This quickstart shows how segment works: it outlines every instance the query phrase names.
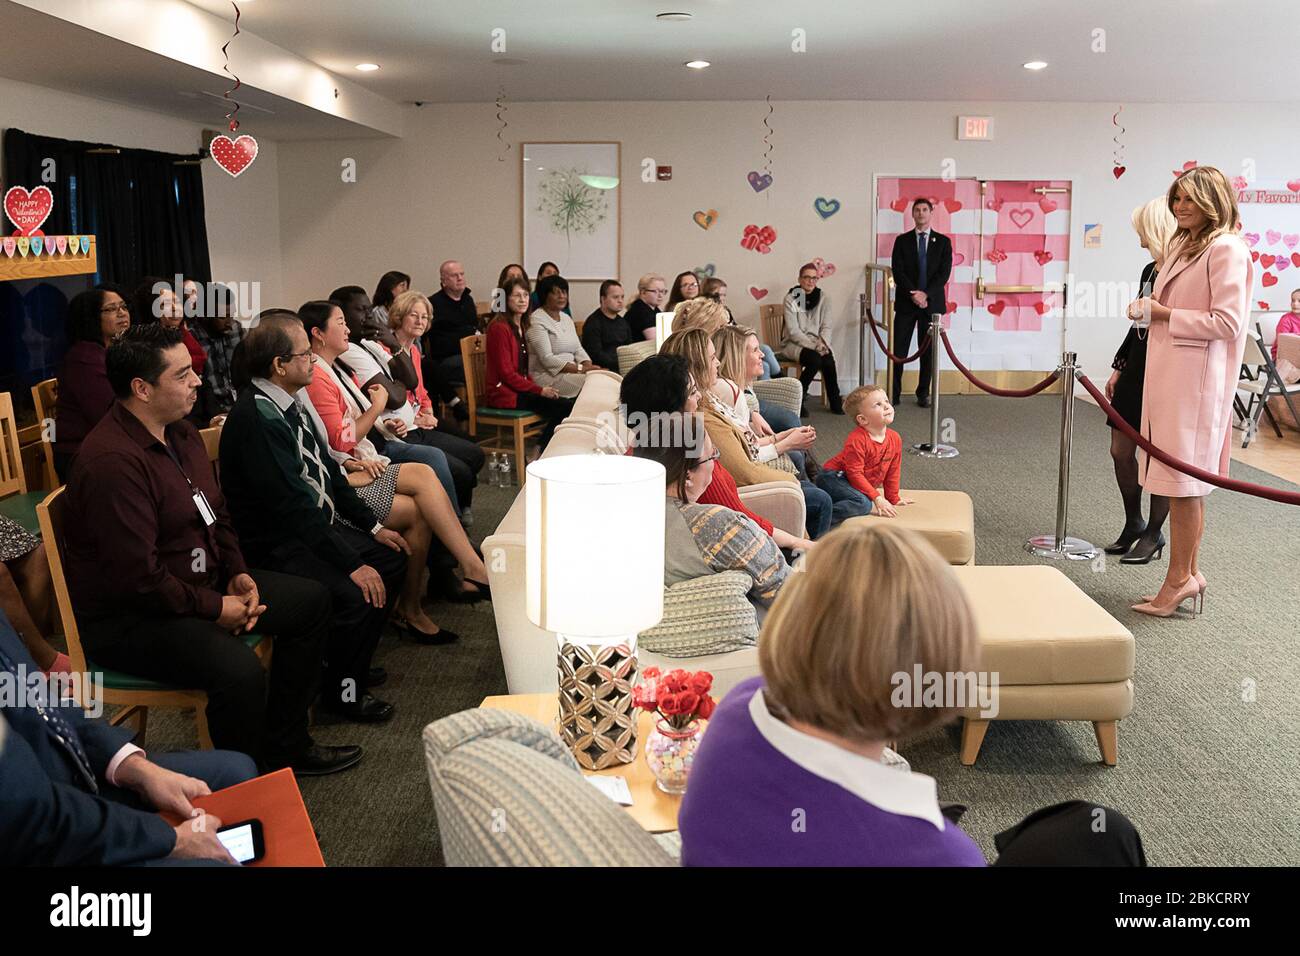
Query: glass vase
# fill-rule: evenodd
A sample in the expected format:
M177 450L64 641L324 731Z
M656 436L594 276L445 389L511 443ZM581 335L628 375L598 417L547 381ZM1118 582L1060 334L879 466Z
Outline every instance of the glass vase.
M693 720L684 728L673 728L667 721L660 719L644 744L646 759L660 789L668 794L679 795L686 791L688 777L702 735L703 725L700 720Z

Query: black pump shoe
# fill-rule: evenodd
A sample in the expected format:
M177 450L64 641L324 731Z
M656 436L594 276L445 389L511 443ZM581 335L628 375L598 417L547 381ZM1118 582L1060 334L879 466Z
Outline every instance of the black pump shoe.
M1132 549L1120 559L1121 563L1128 564L1146 564L1155 559L1162 557L1163 549L1166 544L1166 539L1163 534L1159 534L1155 540L1143 536Z
M1126 527L1117 540L1103 549L1106 554L1126 554L1133 545L1146 531L1146 524L1134 531Z

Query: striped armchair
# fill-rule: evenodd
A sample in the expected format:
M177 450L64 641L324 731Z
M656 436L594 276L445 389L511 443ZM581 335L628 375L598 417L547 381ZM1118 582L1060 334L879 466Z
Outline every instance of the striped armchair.
M585 781L568 749L555 733L530 718L502 710L473 708L426 725L422 737L445 863L452 866L673 866L675 862L657 839L645 831L620 807Z

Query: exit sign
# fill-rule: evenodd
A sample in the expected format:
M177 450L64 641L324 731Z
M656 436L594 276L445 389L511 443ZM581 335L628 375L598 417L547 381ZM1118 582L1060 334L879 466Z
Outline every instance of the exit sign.
M993 117L966 116L958 116L958 140L993 140Z

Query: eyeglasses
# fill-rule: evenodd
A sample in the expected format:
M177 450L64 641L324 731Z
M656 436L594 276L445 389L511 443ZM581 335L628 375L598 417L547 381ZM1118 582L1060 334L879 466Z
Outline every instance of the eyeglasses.
M108 315L115 314L121 312L125 312L129 313L129 306L124 303L118 303L120 304L107 306L100 309L101 314Z
M286 362L286 364L299 358L312 355L312 352L310 348L301 352L292 352L285 355L281 356L282 360Z
M691 466L693 470L711 462L719 460L721 456L720 450L715 447L714 452L708 456L697 460L695 464Z
M816 280L819 276L809 274L799 276L799 281L810 280Z

